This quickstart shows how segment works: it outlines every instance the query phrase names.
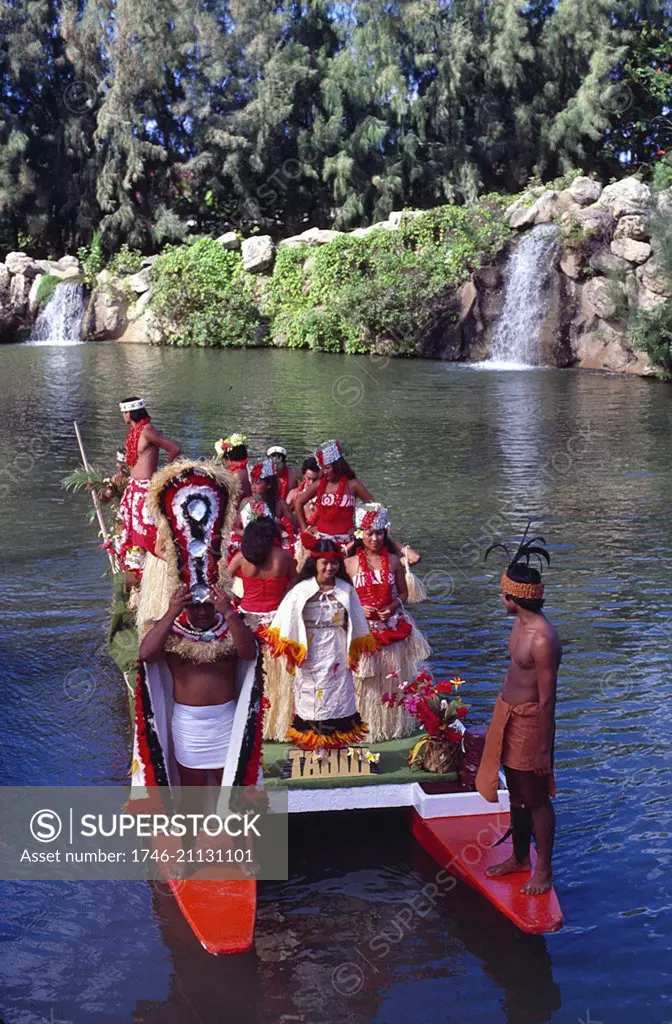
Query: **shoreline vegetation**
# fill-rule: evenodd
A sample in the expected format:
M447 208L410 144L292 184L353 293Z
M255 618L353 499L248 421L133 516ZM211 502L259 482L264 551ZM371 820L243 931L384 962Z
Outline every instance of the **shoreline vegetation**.
M0 341L15 339L66 282L83 282L91 298L83 330L87 338L203 345L259 345L463 359L487 355L507 251L530 209L554 191L564 196L574 175L602 184L636 180L659 193L672 186L672 67L669 45L672 18L667 0L628 0L621 4L522 4L517 0L355 0L347 6L312 0L310 4L182 1L149 7L140 0L109 6L93 0L9 4L0 2L0 256ZM556 365L585 365L639 372L672 372L670 282L661 234L643 204L633 201L627 213L611 204L612 222L562 221L563 209L537 210L529 224L559 224L564 281L551 281L557 311L569 304L584 318L581 324L557 323L544 355ZM609 255L592 266L596 235ZM505 212L516 201L516 223Z

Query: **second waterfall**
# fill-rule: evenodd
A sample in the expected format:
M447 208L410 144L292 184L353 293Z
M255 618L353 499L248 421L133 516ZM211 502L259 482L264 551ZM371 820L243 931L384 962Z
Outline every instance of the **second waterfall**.
M552 267L553 252L556 246L557 232L555 225L540 225L525 234L509 258L505 273L505 294L503 311L493 333L490 365L497 364L503 367L540 366L540 333L546 315L548 278Z

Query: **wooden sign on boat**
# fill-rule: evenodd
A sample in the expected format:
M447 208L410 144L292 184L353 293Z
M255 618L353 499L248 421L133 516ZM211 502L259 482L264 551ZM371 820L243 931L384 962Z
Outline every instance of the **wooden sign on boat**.
M309 751L298 748L290 748L288 755L290 770L286 777L293 779L301 779L335 777L347 777L367 775L377 772L377 763L367 746L355 746L325 751Z

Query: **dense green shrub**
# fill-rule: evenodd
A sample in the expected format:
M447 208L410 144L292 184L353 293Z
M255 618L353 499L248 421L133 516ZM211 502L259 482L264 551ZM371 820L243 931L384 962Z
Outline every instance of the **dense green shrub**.
M101 272L105 266L105 256L102 243L101 231L95 231L92 238L90 246L81 246L78 250L78 258L82 267L85 286L92 289L95 286L97 274Z
M511 232L501 216L501 206L493 201L472 207L445 206L404 219L398 231L381 227L362 238L349 234L317 248L279 249L272 279L270 309L274 343L329 351L366 352L382 341L397 355L409 354L415 350L415 338L431 314L431 301L449 286L457 286L467 280L474 269L492 260L508 241Z
M137 273L141 269L142 263L143 255L139 250L131 249L125 242L107 264L107 268L113 276L123 277Z
M61 278L54 275L46 275L41 278L37 287L36 300L39 309L46 306L53 296L55 289L61 282Z
M168 246L152 266L152 296L150 304L157 317L166 342L176 345L219 346L243 346L256 343L261 319L253 294L253 278L243 272L242 260L239 252L227 251L213 239L201 239L191 245Z
M638 311L631 329L631 339L635 347L645 351L650 357L651 361L662 368L662 376L668 378L672 377L672 300L668 300L651 311Z

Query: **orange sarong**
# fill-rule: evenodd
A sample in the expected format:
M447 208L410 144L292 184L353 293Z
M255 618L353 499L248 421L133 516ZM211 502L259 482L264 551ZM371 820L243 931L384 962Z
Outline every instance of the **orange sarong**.
M499 785L498 776L500 765L521 771L534 772L537 747L538 719L539 704L535 702L529 702L513 705L505 701L500 694L497 699L486 738L482 757L476 779L476 788L483 798L489 802L497 802L497 793ZM555 796L554 776L552 772L548 778L549 796Z

